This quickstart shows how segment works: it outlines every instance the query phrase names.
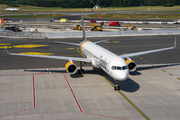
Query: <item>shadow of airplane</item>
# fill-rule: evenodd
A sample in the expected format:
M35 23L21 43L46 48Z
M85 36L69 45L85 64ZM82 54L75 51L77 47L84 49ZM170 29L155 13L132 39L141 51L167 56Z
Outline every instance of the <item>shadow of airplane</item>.
M140 87L139 84L132 80L133 79L128 78L127 79L123 81L119 81L120 90L122 90L128 92L133 92L137 91ZM103 76L105 76L109 81L110 82L114 85L115 85L115 80L110 76L103 71L102 70L100 75Z
M132 80L131 78L127 78L127 79L123 81L119 81L120 90L121 90L128 92L134 92L136 91L140 88L139 84ZM98 74L98 75L106 77L109 82L111 82L114 86L115 84L115 80L101 69L99 68L93 68L93 70L85 70L85 74ZM138 67L136 71L132 73L129 74L131 75L140 75L142 74L138 71L153 69L157 68L161 68L173 66L180 65L179 63L175 64L165 65L149 66L143 67ZM50 73L48 72L55 73L66 73L66 71L64 70L49 70L51 71L47 70L29 70L25 69L24 71L33 72L45 72ZM78 78L83 77L85 76L77 73L69 76L73 77L71 78Z

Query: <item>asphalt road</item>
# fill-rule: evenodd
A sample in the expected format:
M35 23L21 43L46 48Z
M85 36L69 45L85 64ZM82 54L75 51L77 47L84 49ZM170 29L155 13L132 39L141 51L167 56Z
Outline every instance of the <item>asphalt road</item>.
M61 44L55 44L54 41L61 41L78 43L81 39L76 38L70 39L37 39L17 38L0 38L1 42L0 43L0 47L3 47L3 42L9 43L9 52L16 53L31 52L46 53L50 53L54 55L61 56L66 56L83 57L78 53L77 48L77 46ZM110 39L110 43L99 43L99 45L104 47L109 50L119 55L123 54L124 53L130 53L149 50L169 47L173 46L175 36L146 36L144 37L123 37L101 38L90 38L87 40L96 41L101 40ZM15 69L36 68L42 68L63 67L67 62L67 61L39 58L26 57L18 56L11 56L7 54L5 50L1 49L0 52L0 70ZM154 64L177 63L179 63L180 59L180 41L179 43L180 36L176 34L177 40L177 45L176 49L145 55L131 58L138 64L145 64L149 63ZM74 62L78 65L80 63L76 62ZM39 46L41 45L47 45L45 46ZM27 48L28 45L31 48ZM36 45L36 47L33 46Z

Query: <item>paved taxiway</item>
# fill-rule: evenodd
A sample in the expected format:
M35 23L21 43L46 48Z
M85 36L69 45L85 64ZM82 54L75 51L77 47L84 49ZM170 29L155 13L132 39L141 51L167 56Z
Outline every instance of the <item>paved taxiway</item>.
M0 48L4 47L3 42L4 41L5 41L10 44L7 46L10 46L9 52L21 53L28 52L48 53L52 53L53 55L68 56L75 56L82 57L79 53L77 47L77 46L61 44L55 44L54 41L61 41L79 43L80 39L81 38L63 39L38 39L16 38L12 38L14 39L6 38L1 38L0 44ZM113 52L120 55L124 53L130 53L135 52L155 49L169 47L173 46L174 42L175 36L148 36L146 37L124 37L102 38L87 38L90 40L94 41L101 40L110 39L110 41L105 43L98 44ZM49 59L33 58L29 57L11 56L6 53L6 51L0 50L0 69L18 69L33 68L64 67L64 66L67 61L61 61L59 60ZM141 56L142 57L146 60L150 61L152 64L173 63L179 63L180 59L180 57L177 55L180 54L180 45L179 40L180 36L177 35L177 48L172 50L155 53ZM133 60L137 62L137 64L146 64L146 62L137 57L134 57Z
M180 66L179 62L180 60L179 53L180 51L179 36L177 36L177 48L173 50L136 57L133 58L138 65L138 69L136 73L129 75L128 79L119 83L121 87L121 91L114 91L112 85L113 87L114 80L102 71L96 69L92 71L93 67L85 66L86 74L82 75L75 75L71 76L65 72L64 67L63 67L67 61L52 60L36 58L13 56L9 56L5 51L1 50L0 53L0 64L1 68L0 75L0 119L5 120L25 119L30 120L30 119L37 120L41 119L50 120L57 120L61 119L66 120L77 120L81 119L100 120L121 119L136 120L153 119L151 120L179 119L180 97L179 91L180 89L180 73L179 75ZM102 46L117 54L129 53L173 46L174 36L149 36L145 37L123 37L109 38L110 42L99 44ZM20 53L25 52L38 52L38 54L47 53L54 53L54 55L78 56L81 57L76 46L57 44L53 44L56 40L22 39L17 39L1 38L1 40L5 40L12 47L8 52L16 52ZM75 42L79 42L79 39L59 39L59 41ZM52 68L51 74L46 71L46 68ZM108 38L98 38L95 40L102 40ZM36 48L30 48L36 45ZM1 42L0 47L4 44ZM91 38L93 42L95 38Z

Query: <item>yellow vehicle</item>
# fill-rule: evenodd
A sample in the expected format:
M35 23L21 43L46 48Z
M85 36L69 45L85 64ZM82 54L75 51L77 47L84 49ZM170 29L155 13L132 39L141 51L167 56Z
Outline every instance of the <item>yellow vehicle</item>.
M91 27L92 28L91 31L102 31L103 27L102 29L102 26L94 24L96 23L91 24L93 23L89 23L89 24Z
M68 19L61 19L61 22L68 22Z
M80 25L76 25L76 27L72 30L82 30L82 27Z
M135 27L135 26L127 24L127 29L129 30L133 30L133 31L138 29ZM129 27L130 27L130 28L129 29Z

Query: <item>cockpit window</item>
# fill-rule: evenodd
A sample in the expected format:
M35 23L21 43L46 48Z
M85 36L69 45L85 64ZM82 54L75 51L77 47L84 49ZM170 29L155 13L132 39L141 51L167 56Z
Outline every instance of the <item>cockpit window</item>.
M112 70L116 70L116 66L112 66L111 70L112 68Z
M128 66L122 66L124 67L116 66L112 66L111 69L114 70L124 70L128 69Z
M117 70L121 70L122 68L117 66Z
M124 70L128 69L128 66L123 66L122 69Z

